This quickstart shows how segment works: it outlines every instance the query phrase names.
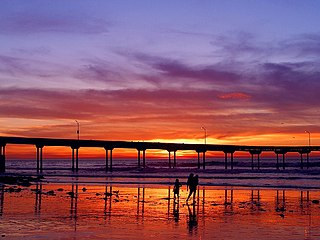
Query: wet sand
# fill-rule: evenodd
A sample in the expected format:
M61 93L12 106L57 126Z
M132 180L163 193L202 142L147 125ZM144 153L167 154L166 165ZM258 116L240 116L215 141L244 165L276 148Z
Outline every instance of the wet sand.
M195 203L186 204L187 193L184 185L181 192L179 200L173 198L173 187L168 185L128 184L109 185L81 183L40 183L25 187L0 185L0 232L3 239L82 239L86 238L99 239L242 239L318 239L320 235L320 190L313 190L261 188L199 186Z

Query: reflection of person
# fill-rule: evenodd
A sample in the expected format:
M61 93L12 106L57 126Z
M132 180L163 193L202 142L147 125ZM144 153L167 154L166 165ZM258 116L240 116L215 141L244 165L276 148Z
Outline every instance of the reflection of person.
M179 220L179 200L178 202L174 202L173 210L173 214L175 222L178 222Z
M193 199L195 202L195 197L196 191L198 184L198 175L194 176L193 175L192 173L191 173L188 178L187 185L187 190L189 187L189 194L186 200L187 202L193 193Z
M176 179L173 191L174 193L174 198L178 197L177 198L179 199L179 195L180 187L182 187L182 185L179 181L179 179Z
M187 203L189 214L189 219L187 220L189 231L190 234L191 232L192 234L193 230L197 230L198 221L197 220L195 204L193 205L192 212L190 207Z

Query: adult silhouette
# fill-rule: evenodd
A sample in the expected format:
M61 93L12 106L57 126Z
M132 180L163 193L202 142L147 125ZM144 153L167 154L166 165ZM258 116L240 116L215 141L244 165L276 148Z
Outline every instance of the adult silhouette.
M187 191L189 188L189 194L186 200L187 202L191 196L192 195L193 195L193 199L195 202L195 196L199 180L198 179L198 175L194 176L194 175L195 174L191 173L188 178L187 183Z

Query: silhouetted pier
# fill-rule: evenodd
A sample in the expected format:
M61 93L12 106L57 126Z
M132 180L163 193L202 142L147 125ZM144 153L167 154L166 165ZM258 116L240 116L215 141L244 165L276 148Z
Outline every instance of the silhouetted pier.
M72 171L78 171L79 167L79 148L86 148L95 147L105 149L105 161L106 171L112 171L113 165L113 150L118 148L127 149L137 149L137 167L146 167L146 150L166 150L168 153L168 168L174 168L178 165L176 163L177 161L176 152L185 150L194 151L197 153L198 162L196 167L205 169L206 165L206 152L212 151L215 152L223 152L225 156L225 169L228 169L228 164L232 170L234 167L234 152L247 152L251 154L251 169L255 167L260 170L260 154L263 152L274 152L276 156L276 169L285 169L286 165L285 160L285 155L290 152L295 152L300 154L300 168L303 169L304 167L309 168L309 154L313 151L320 151L320 146L253 146L231 145L201 144L168 143L154 142L120 141L86 140L64 139L40 138L8 137L0 137L0 172L5 172L5 161L6 157L5 148L8 144L34 145L36 148L37 171L43 171L43 148L46 146L53 146L70 147L71 151ZM255 156L257 160L257 166L254 165L254 160ZM173 164L172 161L172 152L173 154Z

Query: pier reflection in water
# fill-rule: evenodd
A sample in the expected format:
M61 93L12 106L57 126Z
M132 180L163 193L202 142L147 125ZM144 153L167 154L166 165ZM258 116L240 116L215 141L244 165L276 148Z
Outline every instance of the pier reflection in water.
M4 197L4 191L5 187L6 186L2 185L0 187L0 216L4 215L3 214Z
M42 185L41 183L37 183L36 185L36 189L34 190L35 192L35 208L34 206L35 211L35 215L40 215L41 210L42 194Z
M75 183L68 185L46 184L39 183L31 187L18 190L18 187L0 186L0 215L1 223L0 230L7 236L24 236L53 234L56 238L58 233L76 236L80 234L88 234L92 237L98 236L118 236L119 231L127 231L134 238L140 234L141 239L153 236L163 238L176 236L205 237L214 236L223 238L241 236L248 238L259 237L259 234L266 234L270 237L280 237L286 239L316 237L320 236L320 210L319 205L320 191L315 191L259 189L243 189L208 187L199 187L194 201L186 202L187 191L181 191L179 198L175 198L171 187L134 186L96 185L82 185Z

